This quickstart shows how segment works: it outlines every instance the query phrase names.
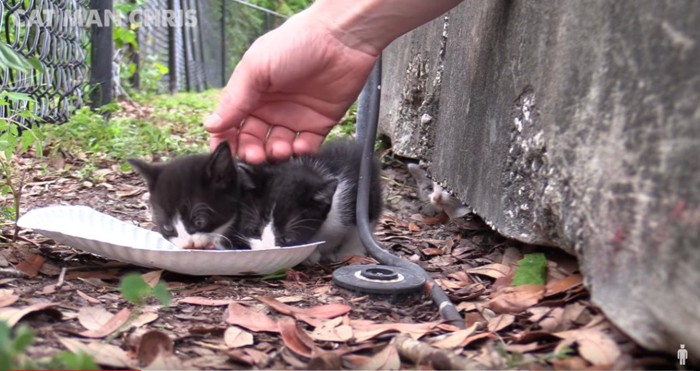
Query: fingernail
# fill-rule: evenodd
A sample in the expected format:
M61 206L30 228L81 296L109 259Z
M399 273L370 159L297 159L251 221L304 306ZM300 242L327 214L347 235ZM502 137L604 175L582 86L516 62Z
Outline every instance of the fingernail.
M245 154L244 161L247 163L254 164L258 164L263 162L265 158L264 156L265 155L260 153L260 151L254 148L247 148L249 149L245 150Z
M204 125L206 130L208 130L216 128L221 124L222 120L222 119L217 113L213 113L204 121Z

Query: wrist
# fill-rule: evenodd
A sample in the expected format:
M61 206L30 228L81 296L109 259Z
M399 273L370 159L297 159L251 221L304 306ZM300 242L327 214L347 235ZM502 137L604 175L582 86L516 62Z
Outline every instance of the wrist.
M413 29L433 19L458 4L462 0L317 0L308 9L304 11L312 22L320 22L333 36L347 47L376 56L395 39Z

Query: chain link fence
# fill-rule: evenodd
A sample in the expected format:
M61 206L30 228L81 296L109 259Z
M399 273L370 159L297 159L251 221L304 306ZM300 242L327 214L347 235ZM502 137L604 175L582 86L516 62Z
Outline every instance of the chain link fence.
M0 69L0 92L23 93L27 94L34 100L8 100L8 105L0 105L0 118L10 118L14 121L24 124L33 120L18 116L20 112L29 111L46 122L63 122L67 120L73 108L83 105L84 90L88 68L86 51L89 44L89 34L82 26L74 22L73 16L88 8L87 1L77 0L63 0L59 1L43 0L24 1L20 0L0 0L0 41L25 58L33 57L41 64L41 69L33 68L26 72L10 68Z
M141 89L148 80L148 72L155 66L166 72L160 74L154 90L162 92L195 91L224 86L236 63L254 39L285 21L284 16L246 3L242 0L146 0L138 10L141 17L126 16L127 27L136 31L137 46L124 53L115 49L112 33L115 22L124 21L112 7L114 0L0 0L0 41L22 56L28 58L33 57L40 62L41 69L34 68L26 72L10 68L0 69L0 92L23 93L30 95L31 100L9 100L9 104L0 106L0 118L9 118L23 124L36 122L61 123L67 121L72 111L85 103L85 93L91 90L93 107L112 101L114 86L120 84L120 67L124 61L120 59L126 54L135 71L130 82L135 89ZM31 111L37 119L20 117L19 112ZM174 15L175 22L161 22ZM99 12L97 26L93 12Z
M143 6L144 12L166 9L172 10L185 17L189 14L196 14L196 24L184 24L180 27L163 28L144 25L137 29L139 46L135 59L139 65L139 70L144 70L149 63L157 62L168 67L169 73L163 77L162 87L173 92L183 90L200 90L224 86L237 62L249 46L257 37L278 26L287 18L283 15L236 0L147 0ZM140 83L139 77L133 82L137 87Z

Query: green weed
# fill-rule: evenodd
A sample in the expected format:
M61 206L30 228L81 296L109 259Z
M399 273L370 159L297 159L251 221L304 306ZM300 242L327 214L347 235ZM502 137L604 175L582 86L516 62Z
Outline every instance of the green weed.
M25 324L21 324L13 331L4 321L0 321L0 370L25 369L23 370L36 369L52 369L75 370L96 370L98 368L91 356L83 353L78 353L62 352L58 353L48 360L35 360L31 359L25 355L26 350L34 341L34 335L32 330Z
M143 276L137 273L131 273L122 277L119 289L123 297L132 304L138 306L142 306L150 298L156 298L163 306L168 306L170 302L170 294L164 281L159 281L153 288L144 280Z
M543 285L546 283L547 273L547 261L545 255L542 253L531 253L524 255L523 259L518 261L518 266L515 271L512 282L513 286L518 286L528 284Z

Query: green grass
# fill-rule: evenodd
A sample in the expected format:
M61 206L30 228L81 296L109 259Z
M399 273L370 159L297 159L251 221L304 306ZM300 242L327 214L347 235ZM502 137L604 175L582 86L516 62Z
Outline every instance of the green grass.
M135 97L135 104L125 103L112 103L102 108L100 112L108 112L112 118L107 122L102 114L94 112L86 107L76 110L68 122L62 125L44 125L41 129L47 147L53 155L59 152L84 161L81 167L81 177L88 179L93 171L117 161L124 170L131 169L126 160L130 158L165 161L173 157L189 153L207 151L209 137L202 124L204 120L215 108L219 99L220 90L209 90L202 92L182 92L175 95L140 95ZM356 110L354 104L339 123L329 134L328 138L353 137L355 132Z
M48 147L54 153L60 151L85 160L96 167L103 161L116 161L128 169L127 159L132 157L165 160L178 155L189 153L206 151L208 138L202 124L204 117L214 109L218 100L218 91L213 90L200 93L182 93L171 95L143 96L137 102L140 108L125 104L112 103L102 108L102 112L110 112L111 118L108 123L102 114L93 112L87 107L79 109L73 114L68 122L62 125L44 125L42 129Z

